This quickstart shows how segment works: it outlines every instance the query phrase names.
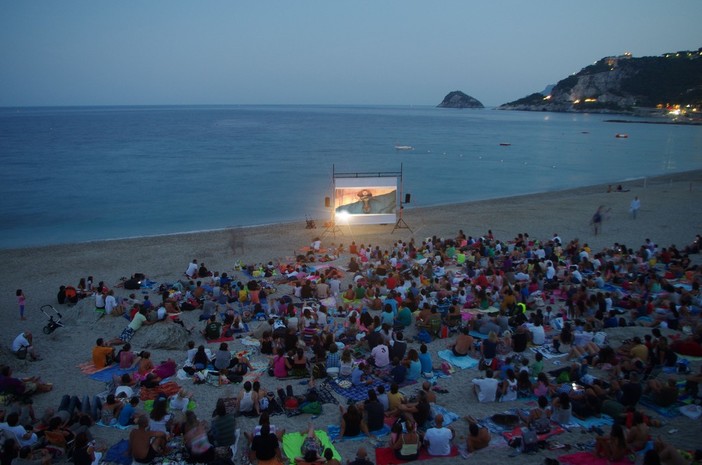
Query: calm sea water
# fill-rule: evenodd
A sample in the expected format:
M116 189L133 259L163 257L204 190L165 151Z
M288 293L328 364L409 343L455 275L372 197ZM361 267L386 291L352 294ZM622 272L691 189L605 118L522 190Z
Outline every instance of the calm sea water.
M0 116L0 248L67 243L299 220L303 225L305 217L328 218L323 198L331 192L332 165L338 171L404 171L404 191L412 194L411 206L424 206L547 191L702 168L702 127L604 123L608 116L403 107L310 106L197 106L193 107L118 107L2 108ZM412 145L415 151L395 151L394 144ZM618 132L629 133L629 139L615 139Z

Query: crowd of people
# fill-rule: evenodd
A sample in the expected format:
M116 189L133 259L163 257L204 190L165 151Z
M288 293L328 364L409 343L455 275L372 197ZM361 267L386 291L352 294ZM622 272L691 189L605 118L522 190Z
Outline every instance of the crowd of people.
M534 395L539 404L517 420L542 434L553 422L567 426L572 417L585 418L606 413L617 420L609 435L598 439L596 453L612 460L648 448L667 458L671 448L662 442L650 447L648 428L657 424L638 407L643 394L662 407L673 404L680 393L677 381L685 380L685 392L698 399L702 372L663 377L660 370L678 366L677 354L702 355L700 271L688 255L700 252L700 236L682 250L672 245L662 249L648 239L635 250L619 243L599 252L575 239L566 243L556 234L542 242L522 233L507 243L494 238L491 231L475 239L460 231L455 238L428 238L420 243L398 241L390 248L351 243L346 266L314 269L304 258L297 263L260 265L263 275L289 283L290 292L282 294L265 281L252 279L244 283L192 261L180 280L160 289L161 303L153 304L148 296L119 299L104 283L79 282L80 297L92 293L97 311L110 315L127 314L130 321L117 338L97 338L91 357L96 368L114 364L137 371L114 380L112 390L105 400L65 396L59 407L37 418L25 399L53 387L37 378L15 379L9 366L0 372L0 390L18 399L4 412L0 429L13 433L5 442L4 454L27 458L26 446L80 444L80 460L95 459L90 430L94 423L136 425L129 434L130 454L140 464L169 453L169 440L181 436L186 449L197 463L229 458L237 415L259 417L259 426L245 434L252 459L264 464L281 461L281 430L270 423L273 402L296 398L289 392L264 388L268 380L252 382L243 379L254 368L247 359L234 356L225 341L214 352L194 342L198 335L191 326L185 366L193 372L208 368L243 386L231 406L221 397L208 422L187 408L194 395L183 390L171 396L159 395L146 415L134 390L157 385L177 371L176 363L169 359L155 366L148 351L133 354L129 341L142 326L171 321L182 324L178 314L196 310L204 326L199 334L206 342L248 333L260 342L260 352L269 357L269 375L282 380L292 377L311 380L302 402L315 398L315 378L347 378L352 386L369 385L367 399L339 408L340 439L379 432L389 417L393 419L388 445L399 460L416 460L421 449L434 456L451 455L456 436L454 425L444 426L444 415L433 413L441 404L428 380L437 366L427 346L436 338L447 338L453 356L478 359L480 372L465 395L473 402L507 402ZM334 462L331 449L324 450L310 425L297 463ZM490 431L469 415L464 450L473 453L490 445ZM651 328L644 340L635 337L615 347L607 342L607 329L635 325ZM12 351L38 360L30 331L16 336ZM544 371L544 353L564 354L569 363L556 375ZM418 381L419 391L405 399L400 387ZM367 462L365 449L360 448L355 463ZM528 347L544 348L530 359ZM58 298L68 298L63 285ZM377 379L385 384L370 388Z

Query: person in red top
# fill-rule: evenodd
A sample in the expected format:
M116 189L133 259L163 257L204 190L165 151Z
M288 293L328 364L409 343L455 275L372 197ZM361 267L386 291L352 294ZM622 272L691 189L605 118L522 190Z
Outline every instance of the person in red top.
M390 273L389 273L387 278L386 281L386 286L388 290L392 290L396 288L398 284L394 274Z

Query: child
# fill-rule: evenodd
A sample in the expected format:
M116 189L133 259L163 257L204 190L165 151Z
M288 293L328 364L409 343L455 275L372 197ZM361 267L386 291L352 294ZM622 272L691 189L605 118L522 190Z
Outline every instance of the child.
M341 359L339 375L342 376L350 376L353 370L353 365L352 354L350 349L345 349L342 355Z
M25 301L26 299L22 289L17 289L16 292L20 316L20 320L24 321L26 318L24 315L25 305Z
M538 377L538 376L543 370L543 355L539 352L538 351L535 355L535 362L532 364L531 369L531 375L534 377Z
M433 376L433 365L432 360L427 348L426 344L421 344L420 349L419 360L421 364L421 372L426 375Z

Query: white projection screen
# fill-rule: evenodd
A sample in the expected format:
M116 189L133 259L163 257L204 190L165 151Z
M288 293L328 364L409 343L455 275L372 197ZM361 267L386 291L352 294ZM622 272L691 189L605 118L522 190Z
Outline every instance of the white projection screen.
M336 224L387 224L395 222L398 208L398 177L368 177L334 178L334 211Z

